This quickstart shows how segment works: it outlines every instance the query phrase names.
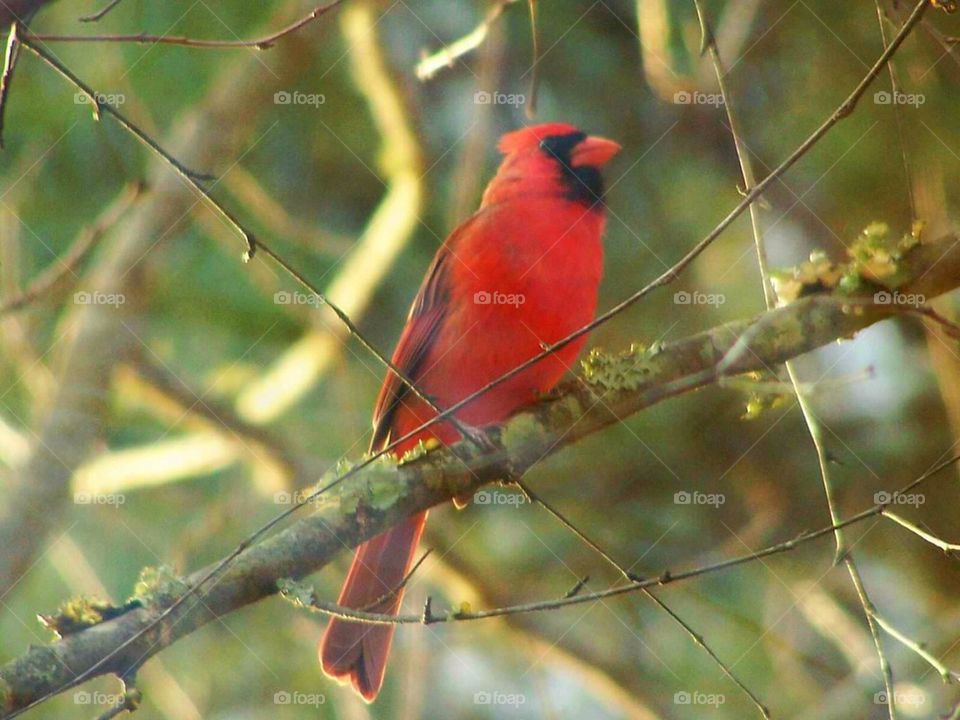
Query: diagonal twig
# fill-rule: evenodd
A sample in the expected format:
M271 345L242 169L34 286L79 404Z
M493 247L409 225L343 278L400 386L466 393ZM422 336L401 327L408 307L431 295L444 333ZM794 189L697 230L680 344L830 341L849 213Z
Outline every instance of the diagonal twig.
M79 22L99 22L104 17L117 7L122 0L110 0L103 8L89 15L79 17Z
M670 607L648 587L641 587L640 591L664 612L700 647L732 682L743 692L764 718L770 718L769 710L758 697L733 671L706 642L703 635L694 630L679 614ZM629 584L644 583L643 579L627 569L608 552L588 536L562 513L536 493L521 479L514 482L531 501L540 505L553 517L619 572ZM587 582L583 580L570 592L565 597L575 597Z
M296 32L319 18L329 11L339 6L345 0L334 0L327 4L316 7L310 13L278 31L263 37L250 40L217 40L165 35L153 35L144 33L123 35L114 34L86 35L27 34L27 38L41 42L83 42L108 43L162 44L204 49L251 48L261 50L269 49L281 39ZM116 4L117 0L100 13L80 20L98 20Z
M442 69L452 67L455 61L477 48L487 39L492 25L504 12L507 8L519 0L500 0L490 7L483 19L473 30L457 40L428 55L422 57L415 67L415 75L419 80L424 81L430 80Z
M145 188L139 183L131 183L117 200L109 206L93 224L83 229L66 253L31 282L27 288L14 297L3 300L0 304L0 317L23 309L47 293L64 284L70 275L76 275L76 271L94 249L101 238L126 212L136 201Z

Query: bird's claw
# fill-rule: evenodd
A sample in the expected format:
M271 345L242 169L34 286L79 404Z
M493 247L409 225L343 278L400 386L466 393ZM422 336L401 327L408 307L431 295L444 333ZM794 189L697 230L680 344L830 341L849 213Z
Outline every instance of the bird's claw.
M498 445L488 432L482 428L461 423L459 423L459 429L467 440L484 452L491 452L497 449Z

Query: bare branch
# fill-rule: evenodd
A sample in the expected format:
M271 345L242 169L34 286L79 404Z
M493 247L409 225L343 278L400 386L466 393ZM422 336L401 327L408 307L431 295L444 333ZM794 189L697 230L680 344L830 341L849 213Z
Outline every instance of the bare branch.
M128 35L109 34L93 35L60 35L27 33L26 38L41 42L75 42L161 44L203 49L251 48L265 50L274 46L276 42L294 33L340 5L345 0L333 0L332 2L317 7L305 16L280 30L262 37L250 40L221 40L192 38L183 36L155 35L143 33ZM99 13L89 17L80 19L85 21L98 20L116 4L117 0Z
M883 517L888 518L931 544L941 549L946 553L955 553L960 552L960 544L948 542L924 530L903 517L888 510L884 510Z
M906 647L914 652L936 670L944 682L950 682L960 678L960 674L951 670L925 649L922 645L900 631L880 615L875 614L874 618L880 628Z
M746 696L764 718L770 718L769 710L759 698L733 671L706 642L702 634L695 631L689 623L647 587L640 589L645 596L670 617L711 659L720 669ZM521 479L515 482L530 500L539 504L560 523L574 534L616 569L628 583L642 583L644 580L615 560L614 557L588 536L557 509L543 499L539 494L535 493ZM563 598L577 597L586 585L588 578L583 578Z
M483 20L469 33L455 41L432 53L423 57L416 66L415 71L416 77L422 81L430 80L442 69L452 67L455 61L479 47L486 39L492 25L503 13L508 6L514 4L518 0L500 0L490 7Z
M98 22L119 5L122 0L110 0L105 6L95 13L78 18L80 22Z
M42 296L65 284L69 276L76 276L79 267L93 250L103 236L124 214L132 205L143 191L143 185L139 183L131 183L123 192L100 216L93 224L82 230L64 256L58 259L42 273L21 293L0 303L0 316L21 310Z
M0 150L4 148L3 137L4 120L6 105L18 56L20 43L18 34L20 29L19 23L13 23L10 27L4 58L3 68L0 74Z

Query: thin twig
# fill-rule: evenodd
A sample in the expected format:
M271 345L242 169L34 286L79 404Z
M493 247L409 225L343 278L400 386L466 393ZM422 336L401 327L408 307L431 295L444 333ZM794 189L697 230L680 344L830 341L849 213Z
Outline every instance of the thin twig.
M928 305L921 305L916 307L907 307L903 308L904 314L915 315L932 321L942 329L946 335L955 340L960 340L960 324L946 317Z
M537 18L537 0L528 0L531 34L532 60L530 72L531 76L529 88L529 98L525 104L525 114L528 119L532 119L536 116L540 73L539 67L541 56L539 37L539 26Z
M136 688L131 685L125 691L122 698L113 706L97 717L97 720L111 720L119 716L125 712L133 713L139 708L142 700L141 692Z
M773 379L754 379L736 376L724 376L719 378L717 382L717 386L744 392L768 395L793 395L795 391L793 385L789 381L783 382ZM858 372L840 377L821 380L802 384L803 391L809 394L817 394L855 384L874 378L875 372L873 366L869 366Z
M703 636L697 632L677 613L647 587L642 587L641 591L687 633L697 646L702 648L727 677L741 690L756 707L764 718L770 718L769 710L763 703L706 642ZM643 579L625 567L556 508L547 502L520 479L514 482L531 501L537 503L559 522L618 571L628 583L642 583ZM565 600L577 596L587 581L580 582L564 596Z
M644 579L628 570L622 565L607 551L589 537L577 526L551 504L544 500L539 494L534 492L521 478L513 481L520 489L530 502L539 504L552 516L586 545L598 554L609 564L619 572L627 582L638 582Z
M0 150L4 149L3 135L5 111L10 88L19 51L19 38L20 26L19 22L13 22L10 27L4 58L3 70L0 76Z
M693 0L701 28L701 53L710 55L723 101L741 171L744 192L749 193L756 184L748 151L743 142L737 114L733 105L734 101L726 83L726 73L716 43L712 28L703 12L699 0ZM766 307L770 309L776 305L776 298L770 278L768 259L764 246L758 207L756 203L749 203L749 214L757 255Z
M414 575L429 555L433 552L432 548L428 548L420 557L403 577L400 582L376 599L364 605L358 609L365 610L370 610L392 599L405 588L409 581Z
M955 553L960 552L960 544L950 543L924 530L915 524L899 515L884 509L882 516L891 520L947 553Z
M92 14L78 18L80 22L98 22L116 7L123 0L110 0L102 9Z
M915 641L898 630L885 619L882 616L874 614L874 618L879 626L892 637L911 650L928 663L940 675L944 682L949 682L960 677L956 672L952 671L936 658L919 643Z
M0 302L0 317L23 309L45 294L64 284L70 275L76 277L76 271L95 247L104 234L116 223L137 200L144 188L141 183L131 183L117 200L109 206L95 222L82 230L64 256L60 258L34 279L26 289L16 296Z
M867 592L858 568L849 552L846 552L843 559L854 586L859 601L863 609L876 650L887 696L887 707L890 720L896 720L897 716L894 688L894 680L892 670L880 637L877 611ZM829 481L829 475L825 474L823 476L825 486ZM818 448L818 458L822 452L822 443ZM828 467L823 463L820 467ZM822 457L827 458L824 452Z
M345 0L334 0L326 5L318 6L304 17L278 31L264 37L248 40L224 40L202 39L179 36L159 35L152 35L144 33L124 35L113 34L91 35L73 35L29 34L24 38L44 42L75 42L163 44L194 48L209 49L242 48L250 47L260 50L269 49L279 40L299 30L341 4Z
M947 55L960 67L960 59L955 52L960 42L960 38L946 35L933 25L930 21L925 19L921 25L940 46Z
M913 176L907 150L902 111L900 104L895 100L900 91L900 87L895 67L891 60L887 65L891 86L891 92L893 96L892 108L894 113L897 131L910 206L912 220L917 218L917 214L912 180ZM880 0L875 0L877 16L879 25L881 40L883 47L887 47L886 21L888 20L882 8Z
M492 25L503 13L508 6L514 4L518 0L501 0L491 6L484 18L472 31L455 41L428 55L423 56L414 69L417 78L422 81L430 80L442 69L452 67L455 61L477 48L486 40Z
M198 173L189 169L168 153L148 134L112 106L99 100L102 96L78 78L75 74L42 48L34 43L34 36L22 36L21 45L28 50L86 95L94 109L95 118L99 119L105 114L111 117L141 143L169 165L185 182L193 190L243 238L247 246L245 260L251 259L256 251L257 242L253 234L244 228L236 217L213 198L207 190L197 182Z

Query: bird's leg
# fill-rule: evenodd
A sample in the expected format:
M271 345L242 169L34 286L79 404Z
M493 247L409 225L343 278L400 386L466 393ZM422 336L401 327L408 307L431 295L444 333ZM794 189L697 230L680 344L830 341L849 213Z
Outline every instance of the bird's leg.
M455 424L456 429L460 432L464 439L472 444L484 454L493 452L499 449L499 443L492 437L488 431L481 427L467 424L461 421L457 420Z
M454 423L456 428L461 434L466 441L471 443L477 449L481 455L491 453L499 449L499 445L495 439L483 428L467 424L458 420ZM470 503L473 497L472 493L455 496L452 501L457 509L463 509Z

